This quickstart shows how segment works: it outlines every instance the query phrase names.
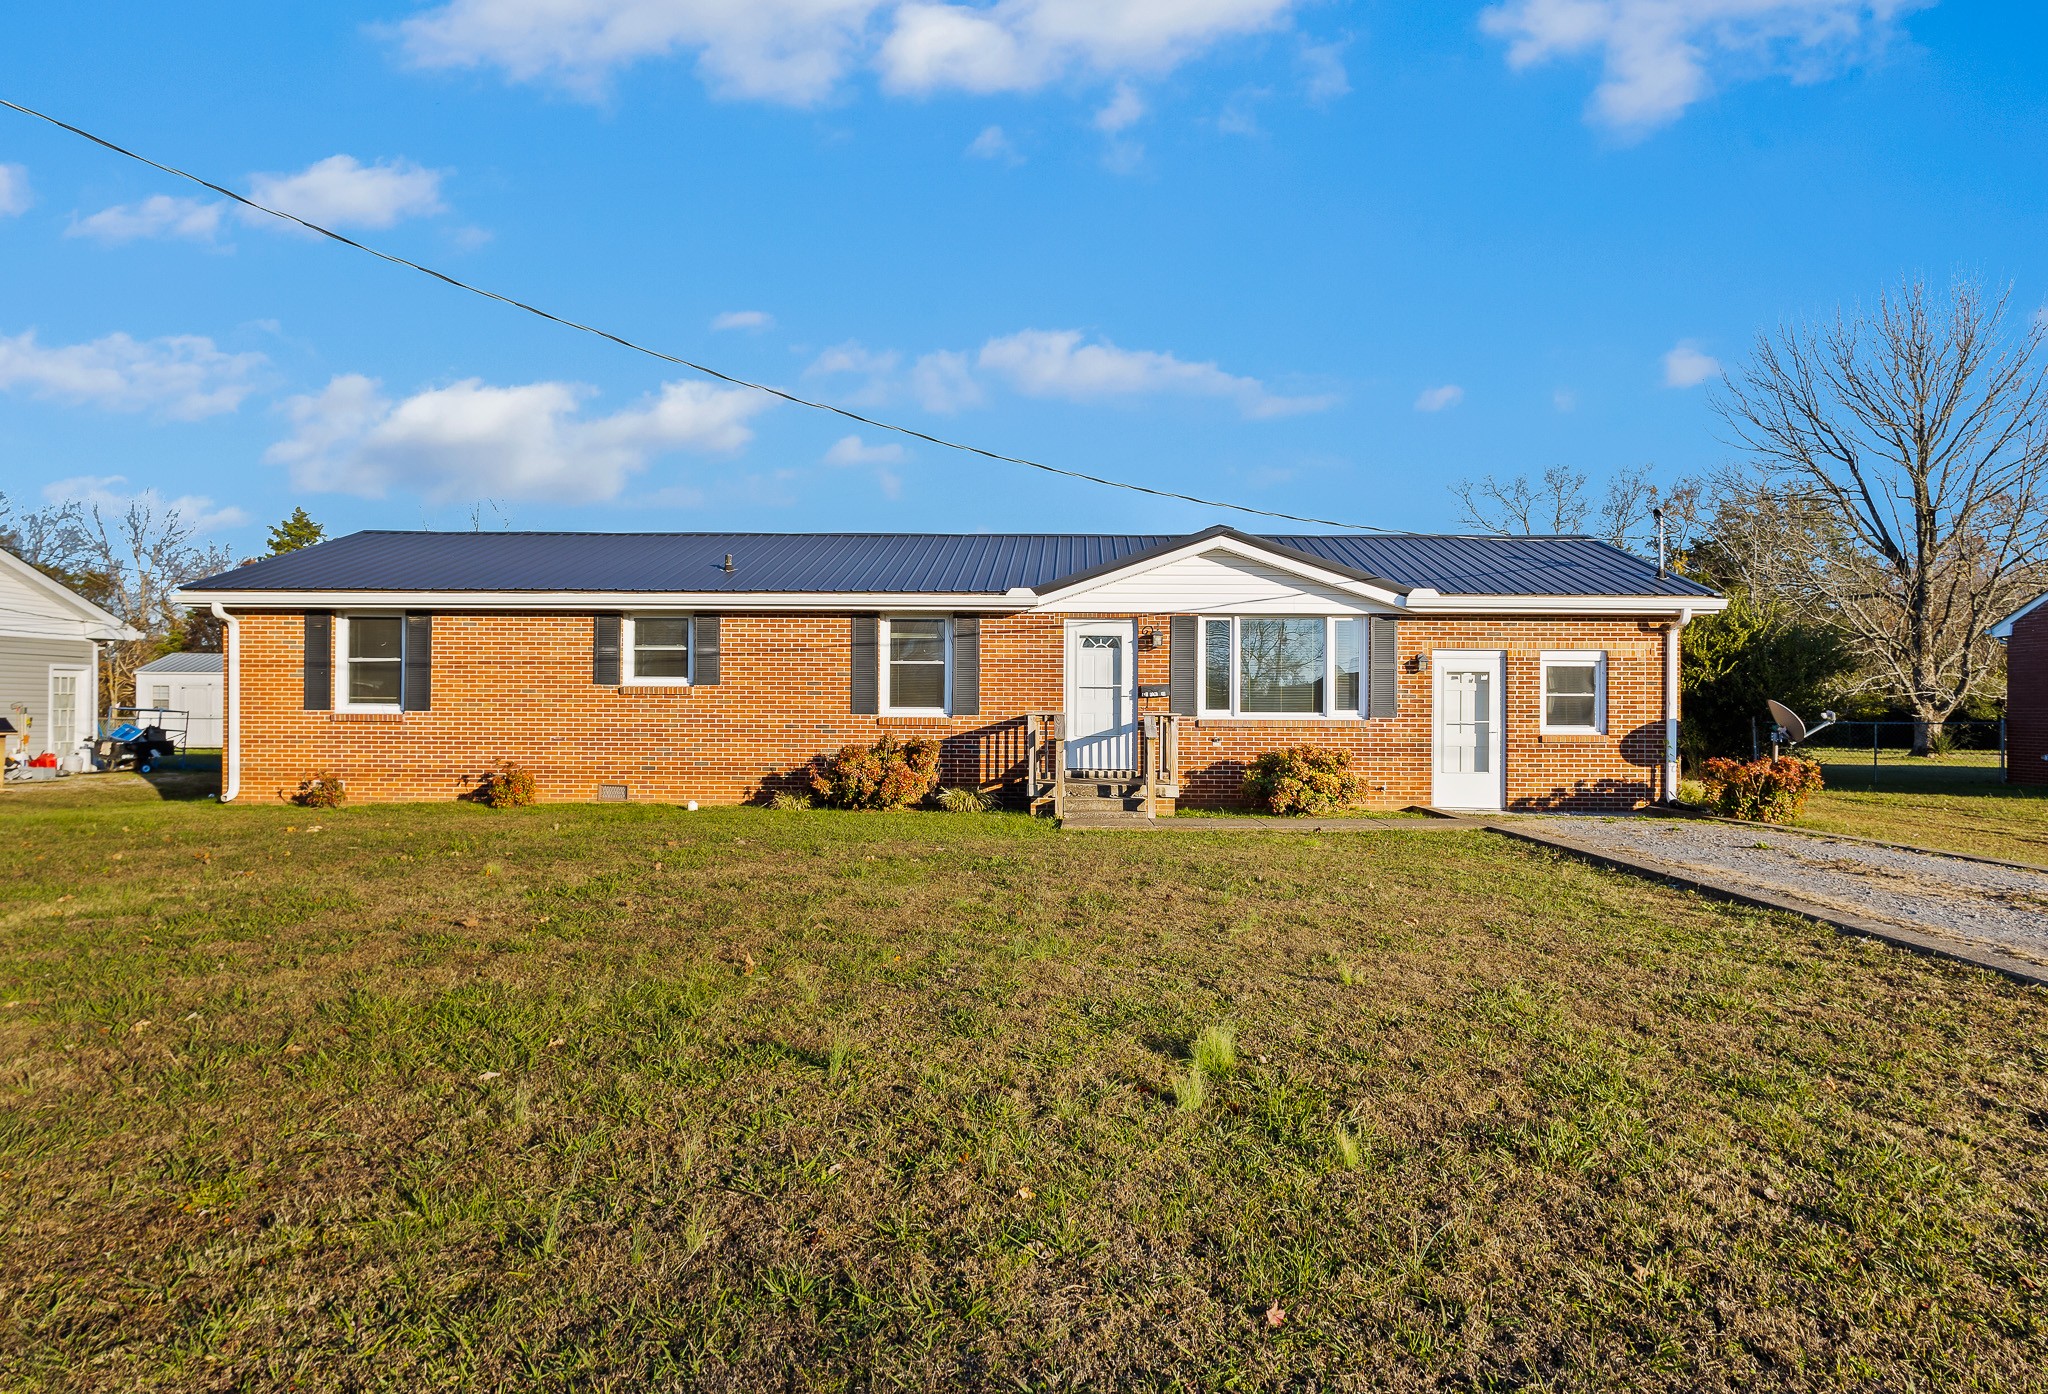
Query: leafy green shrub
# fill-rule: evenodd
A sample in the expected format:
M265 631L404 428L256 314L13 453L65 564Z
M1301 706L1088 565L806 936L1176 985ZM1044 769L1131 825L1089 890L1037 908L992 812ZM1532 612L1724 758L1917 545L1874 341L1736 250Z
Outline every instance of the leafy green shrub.
M994 795L981 790L967 787L955 787L942 790L937 796L936 801L940 808L948 812L963 813L986 813L994 808L996 801Z
M773 794L768 801L769 810L780 812L797 812L810 811L815 807L811 796L784 791Z
M1243 791L1247 802L1274 814L1307 815L1329 813L1358 801L1364 792L1360 778L1350 770L1350 755L1343 750L1306 744L1299 744L1257 755L1245 777Z
M477 792L479 801L494 809L529 806L536 801L536 787L532 773L508 759L501 762L499 766L481 776Z
M338 808L346 803L345 780L329 772L323 772L301 782L295 794L289 796L292 803L308 808Z
M810 781L819 798L830 807L849 809L892 809L914 805L929 797L938 783L939 743L919 738L899 744L892 735L885 734L870 747L851 743L832 755L819 757Z
M1751 761L1718 758L1707 761L1703 779L1709 806L1725 816L1755 821L1782 822L1797 818L1810 794L1824 785L1820 765L1797 756L1783 755Z

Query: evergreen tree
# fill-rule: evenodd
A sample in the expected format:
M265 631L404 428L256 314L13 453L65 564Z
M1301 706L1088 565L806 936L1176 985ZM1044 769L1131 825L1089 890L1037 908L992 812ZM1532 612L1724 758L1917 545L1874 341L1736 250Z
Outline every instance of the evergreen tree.
M302 549L325 540L326 535L324 527L312 519L302 506L295 508L290 517L269 529L269 555L276 556Z

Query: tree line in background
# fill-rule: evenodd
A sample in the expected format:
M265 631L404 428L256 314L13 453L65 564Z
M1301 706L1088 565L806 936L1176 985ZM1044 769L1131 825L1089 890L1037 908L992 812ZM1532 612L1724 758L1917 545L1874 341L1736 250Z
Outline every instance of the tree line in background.
M221 545L201 543L193 526L175 509L143 496L116 513L95 503L63 502L23 511L0 494L0 545L138 631L141 637L101 645L100 699L107 707L135 706L134 674L144 663L178 651L220 652L221 623L205 610L184 610L171 599L178 586L234 565L233 553ZM300 508L269 532L269 554L276 555L323 540L325 531Z
M1737 458L1711 474L1660 487L1647 466L1622 473L1595 499L1583 474L1557 466L1536 481L1487 479L1455 485L1467 525L1497 534L1588 531L1646 555L1656 548L1659 509L1675 570L1727 592L1728 610L1692 621L1683 634L1687 757L1748 752L1752 721L1774 697L1806 712L1831 704L1858 718L1912 720L1916 755L1939 748L1947 721L1998 716L2004 697L2003 651L1988 627L2048 587L2048 372L2041 315L2012 323L2008 292L1989 297L1977 282L1959 278L1943 294L1909 278L1873 307L1759 333L1747 362L1725 377L1712 402Z

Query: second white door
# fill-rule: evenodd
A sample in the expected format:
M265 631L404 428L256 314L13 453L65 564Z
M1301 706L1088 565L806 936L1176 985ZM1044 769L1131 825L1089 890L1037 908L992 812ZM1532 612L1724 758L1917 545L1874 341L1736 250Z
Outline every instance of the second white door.
M1431 656L1434 670L1433 805L1447 808L1501 810L1504 794L1503 689L1503 655L1497 652L1438 651Z

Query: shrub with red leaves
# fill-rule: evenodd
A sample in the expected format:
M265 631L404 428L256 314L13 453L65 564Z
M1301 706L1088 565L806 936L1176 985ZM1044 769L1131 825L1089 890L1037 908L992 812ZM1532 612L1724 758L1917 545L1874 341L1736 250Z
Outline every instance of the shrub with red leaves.
M809 779L820 800L829 806L846 809L892 809L916 805L929 797L937 786L940 748L937 742L918 738L899 744L892 735L885 734L871 746L852 744L818 759Z
M1822 769L1817 763L1795 756L1785 755L1748 761L1720 757L1706 762L1703 779L1711 805L1722 815L1753 821L1784 822L1798 817L1811 793L1823 787Z

